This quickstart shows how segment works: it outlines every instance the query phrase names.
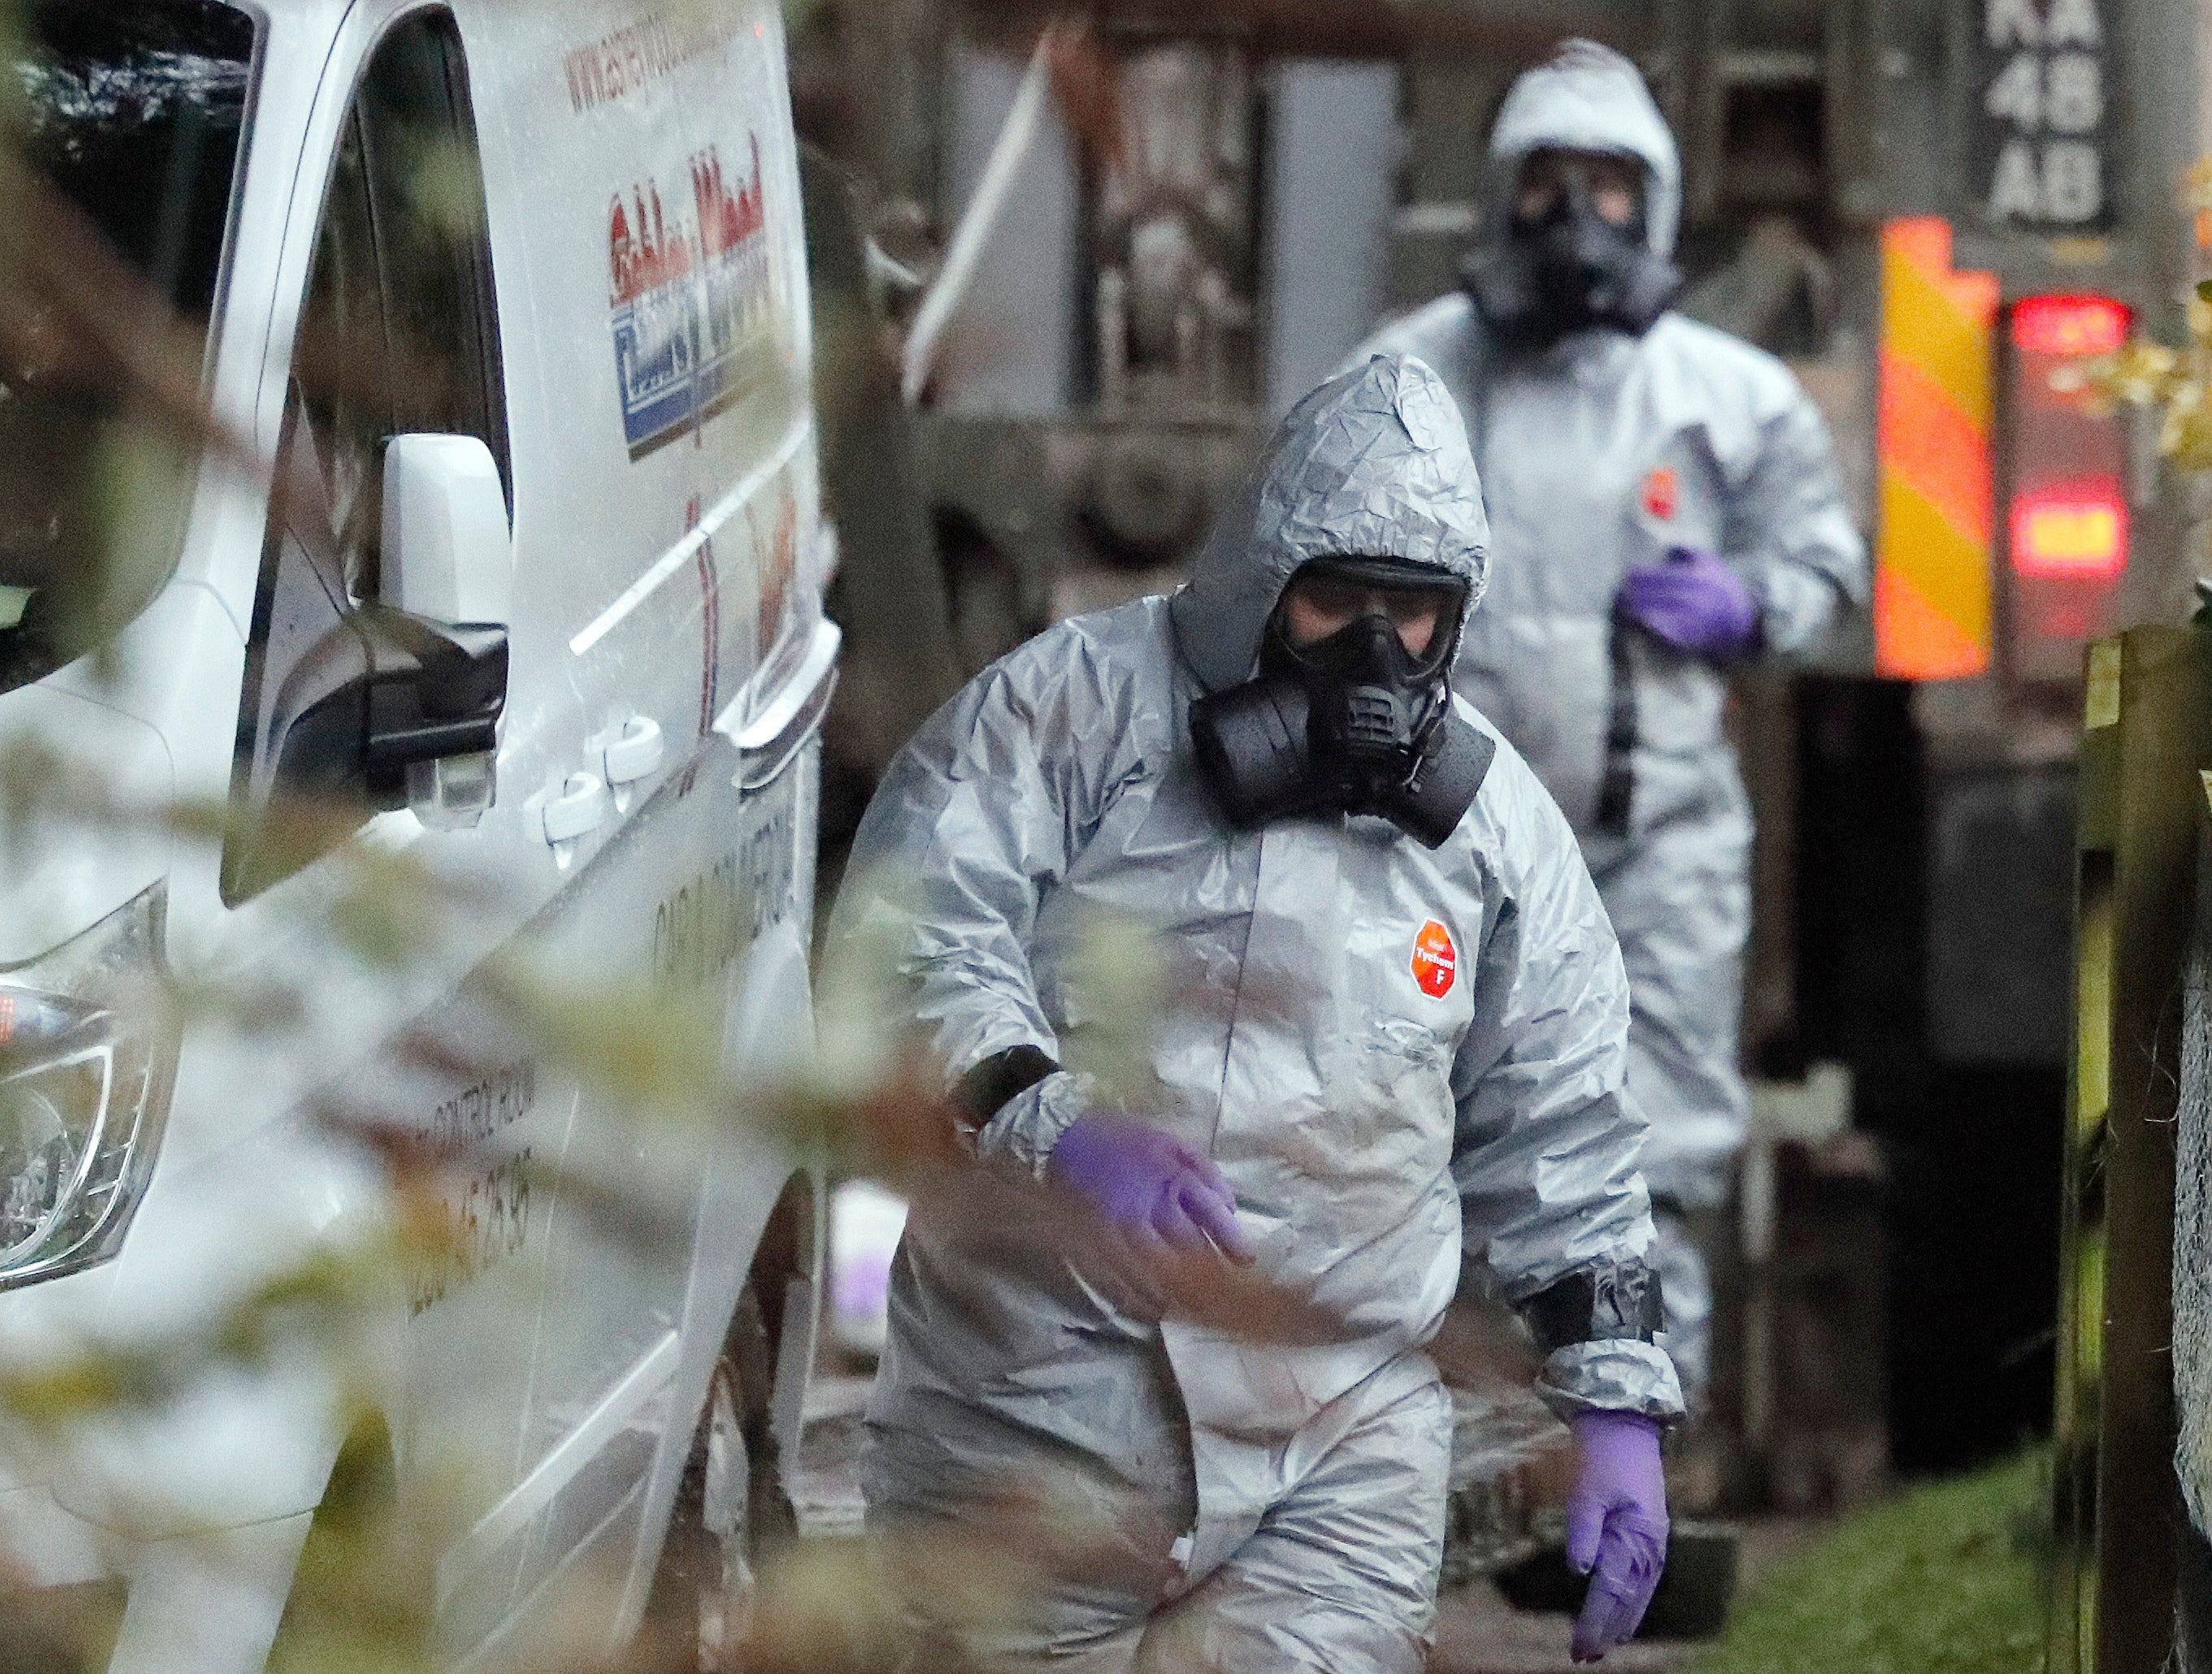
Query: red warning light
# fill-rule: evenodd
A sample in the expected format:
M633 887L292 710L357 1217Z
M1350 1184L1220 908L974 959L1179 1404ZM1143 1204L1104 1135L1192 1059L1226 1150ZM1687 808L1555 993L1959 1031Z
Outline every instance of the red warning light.
M2109 580L2123 569L2126 561L2128 523L2125 502L2115 486L2075 486L2025 495L2014 500L2011 512L2011 545L2014 567L2024 575L2088 580Z
M2069 356L2086 356L2115 352L2126 342L2131 315L2128 307L2112 298L2091 295L2048 295L2024 298L2014 304L2010 317L2014 345L2023 352Z

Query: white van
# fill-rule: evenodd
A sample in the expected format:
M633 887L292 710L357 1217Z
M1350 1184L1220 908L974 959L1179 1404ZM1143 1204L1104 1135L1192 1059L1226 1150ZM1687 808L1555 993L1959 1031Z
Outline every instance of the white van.
M459 1503L434 1561L438 1634L456 1663L491 1663L565 1606L587 1572L618 1584L589 1628L616 1646L640 1618L672 1513L686 1521L703 1636L743 1621L747 1530L795 1430L815 1334L819 1179L808 1160L756 1131L672 1131L539 1050L478 992L489 955L527 944L538 970L723 1006L728 1055L742 1068L807 1038L818 725L837 671L838 633L821 614L831 541L819 511L800 206L779 8L766 0L26 0L14 53L34 168L199 331L206 407L260 469L212 442L180 467L176 492L126 508L131 555L93 599L73 563L112 459L153 454L128 403L54 391L30 348L0 344L0 751L33 743L139 803L223 804L234 821L222 847L150 825L18 840L0 881L0 1073L35 1088L0 1115L0 1353L18 1363L82 1339L169 1342L321 1248L350 1248L386 1201L381 1171L337 1133L395 1127L439 1162L433 1197L456 1234L391 1307L403 1387L385 1412L398 1474ZM108 1668L170 1674L261 1669L276 1633L350 1410L323 1365L277 1354L228 1360L62 1447L0 1450L0 1546L11 1574L40 1586L128 1589ZM386 971L312 933L366 855L398 850L459 890L436 959ZM300 1014L270 1035L101 1008L102 983L157 971L295 995ZM381 811L308 843L274 811L291 791L358 797ZM597 1210L608 1190L665 1206L658 1239Z

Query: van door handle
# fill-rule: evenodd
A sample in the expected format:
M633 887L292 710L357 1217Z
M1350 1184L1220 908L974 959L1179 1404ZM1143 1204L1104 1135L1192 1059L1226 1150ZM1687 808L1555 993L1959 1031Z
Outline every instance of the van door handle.
M665 737L659 722L649 716L636 714L586 740L587 757L602 769L617 812L627 813L638 786L660 767L665 757Z
M534 797L545 842L556 846L587 834L605 820L611 800L605 782L596 776L587 773L568 774L557 790L550 790Z
M606 782L619 788L647 776L659 767L665 754L663 732L658 722L648 716L635 715L592 742L605 768Z
M799 755L819 728L836 685L842 633L834 622L818 621L800 665L763 702L750 692L740 696L714 722L714 729L731 740L739 752L740 764L734 782L741 790L756 791L774 782Z

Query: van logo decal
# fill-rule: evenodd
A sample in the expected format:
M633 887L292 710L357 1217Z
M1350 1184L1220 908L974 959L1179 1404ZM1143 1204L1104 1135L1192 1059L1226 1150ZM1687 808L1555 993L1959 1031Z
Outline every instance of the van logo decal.
M1414 939L1411 964L1412 973L1423 993L1431 999L1441 999L1449 993L1456 980L1457 950L1449 928L1438 920L1430 919L1423 925Z
M718 147L710 147L690 159L690 214L666 210L657 180L644 180L611 198L608 218L611 319L626 443L633 460L690 430L745 395L768 365L776 287L769 244L758 136L750 136L751 170L732 187Z

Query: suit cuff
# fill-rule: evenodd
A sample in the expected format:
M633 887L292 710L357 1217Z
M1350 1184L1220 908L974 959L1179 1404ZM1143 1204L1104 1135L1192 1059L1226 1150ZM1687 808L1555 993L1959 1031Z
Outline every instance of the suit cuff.
M1760 630L1759 652L1788 655L1805 649L1824 631L1832 619L1843 598L1838 584L1830 577L1795 563L1771 557L1740 565L1740 573L1746 572L1759 606Z
M1672 1424L1685 1416L1685 1403L1676 1369L1666 1352L1651 1342L1633 1339L1603 1339L1569 1344L1555 1349L1547 1360L1536 1382L1536 1393L1564 1422L1584 1410L1599 1409L1633 1412L1663 1424Z
M1096 1106L1094 1079L1086 1074L1057 1069L1030 1084L1006 1101L975 1134L977 1155L990 1160L1010 1162L1042 1182L1054 1145L1069 1126Z

